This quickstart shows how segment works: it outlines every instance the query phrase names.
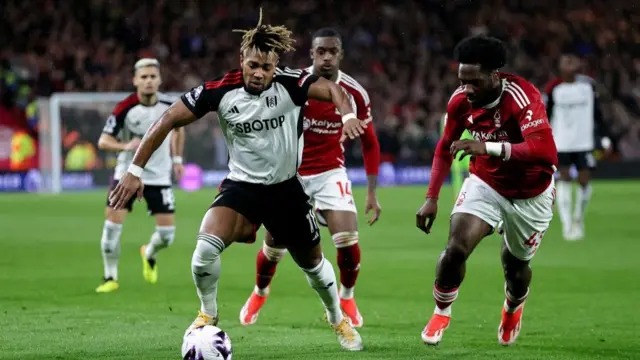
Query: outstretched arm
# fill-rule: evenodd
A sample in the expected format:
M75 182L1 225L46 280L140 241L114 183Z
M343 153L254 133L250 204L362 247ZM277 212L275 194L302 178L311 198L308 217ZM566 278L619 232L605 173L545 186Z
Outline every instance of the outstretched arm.
M450 170L454 155L450 150L454 140L459 139L464 129L455 118L449 118L449 113L454 114L456 111L450 111L454 108L450 102L445 120L445 125L443 133L436 147L431 172L431 176L425 202L416 214L416 226L428 235L437 215L437 202L441 188Z
M143 186L140 178L144 167L153 153L164 141L171 131L189 124L211 111L217 111L219 103L224 91L220 90L222 86L232 81L236 81L233 73L228 73L217 81L207 82L202 85L192 89L183 95L180 100L173 103L149 129L144 136L125 175L121 179L116 187L110 195L110 203L115 210L122 209L133 195L137 193L139 200L142 196Z
M335 83L324 78L319 78L318 80L309 86L308 96L313 99L328 102L332 102L343 116L351 114L356 117L354 109L351 104L350 96L343 87Z
M454 156L451 152L451 146L454 141L460 139L464 129L454 118L449 118L448 114L444 117L445 125L443 133L436 146L431 171L431 176L426 197L432 199L438 199L441 188L450 171Z
M194 122L197 118L191 110L187 108L183 101L175 101L149 129L144 136L141 143L136 152L133 160L132 165L140 168L140 174L142 169L146 164L153 153L163 142L166 138L171 130L176 129Z
M142 196L144 186L140 178L142 175L144 167L155 150L161 145L172 129L184 126L196 120L196 117L192 111L188 109L182 101L178 101L170 106L154 124L152 125L143 138L136 152L133 160L126 173L112 192L109 197L110 204L116 210L123 209L131 197L137 193L139 200Z
M320 77L318 80L309 86L308 97L314 99L333 103L342 115L343 129L343 134L340 140L342 142L348 137L353 139L365 133L366 123L360 121L355 113L350 100L350 96L343 87L335 83Z

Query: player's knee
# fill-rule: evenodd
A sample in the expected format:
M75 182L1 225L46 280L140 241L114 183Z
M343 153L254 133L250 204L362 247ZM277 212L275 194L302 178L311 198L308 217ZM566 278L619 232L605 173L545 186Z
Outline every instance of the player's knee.
M464 241L459 241L452 239L447 246L442 257L442 259L450 263L464 263L469 256L471 251L468 246L464 245Z
M358 231L348 231L346 232L339 232L332 235L333 240L336 248L338 249L347 247L352 246L358 243L359 238L358 237Z
M529 265L528 261L524 261L517 258L510 253L508 249L503 249L503 255L502 253L503 261L503 269L505 277L508 281L519 281L527 279L531 276L531 269Z
M200 233L198 237L197 245L192 258L192 269L195 274L201 273L213 263L218 261L222 252L225 248L224 242L217 236L208 234Z
M172 244L175 238L175 226L157 226L156 229L156 233L163 245L168 247Z
M262 249L263 253L268 260L272 262L279 262L285 255L287 251L286 248L279 248L270 246L265 242L263 243L263 247Z

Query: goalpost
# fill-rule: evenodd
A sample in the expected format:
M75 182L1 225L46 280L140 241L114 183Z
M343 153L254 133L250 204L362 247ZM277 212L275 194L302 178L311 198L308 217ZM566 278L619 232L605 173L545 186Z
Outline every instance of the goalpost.
M57 194L61 193L64 187L75 188L83 188L87 185L97 183L102 186L112 171L112 167L104 166L103 162L114 162L115 154L108 156L107 160L101 159L97 154L96 144L106 120L113 110L116 104L132 93L128 92L84 93L64 92L66 93L54 93L51 97L38 99L39 121L39 172L30 172L27 176L32 187L37 188L38 192ZM178 100L181 93L164 93Z

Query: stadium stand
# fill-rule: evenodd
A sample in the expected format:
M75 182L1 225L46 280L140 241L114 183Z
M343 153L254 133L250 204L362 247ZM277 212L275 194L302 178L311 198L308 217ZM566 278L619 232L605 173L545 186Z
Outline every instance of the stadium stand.
M510 70L523 75L540 87L552 76L559 51L570 44L586 58L586 72L597 80L604 105L605 115L619 155L626 159L640 158L640 16L637 6L625 0L590 1L491 1L475 2L454 0L384 1L350 1L334 7L331 1L309 0L281 1L264 5L269 22L284 23L298 35L297 52L284 61L291 66L307 66L311 32L320 27L335 26L345 37L346 58L343 67L368 89L372 100L375 120L385 160L403 164L429 164L439 133L439 122L448 97L457 82L451 51L456 41L472 33L486 33L507 40L511 51ZM4 109L18 109L29 130L38 126L34 98L61 91L130 91L131 64L140 56L158 57L164 66L164 91L183 91L227 68L237 66L237 39L229 29L253 24L257 16L259 1L240 0L232 2L95 0L39 1L2 1L0 8L4 20L0 25L0 75ZM360 162L359 145L347 150L349 162Z

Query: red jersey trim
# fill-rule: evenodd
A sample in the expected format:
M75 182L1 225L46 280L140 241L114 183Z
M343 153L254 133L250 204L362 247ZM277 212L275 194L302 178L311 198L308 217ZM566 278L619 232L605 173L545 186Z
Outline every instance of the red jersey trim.
M132 108L140 103L137 93L133 93L117 104L115 108L114 107L113 115L118 116Z
M237 85L243 81L242 73L239 71L234 71L224 75L220 80L209 81L205 82L205 89L210 90L219 88L228 85Z

